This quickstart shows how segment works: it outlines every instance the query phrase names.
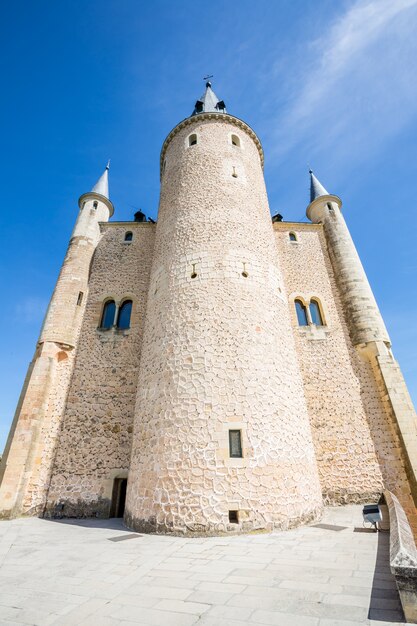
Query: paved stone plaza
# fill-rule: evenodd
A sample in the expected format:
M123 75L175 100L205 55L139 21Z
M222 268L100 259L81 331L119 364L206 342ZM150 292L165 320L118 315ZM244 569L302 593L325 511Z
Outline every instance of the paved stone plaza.
M325 527L305 527L282 533L196 539L135 534L125 529L120 520L72 520L52 521L30 518L0 522L0 625L31 624L41 626L106 626L139 624L161 626L240 626L251 624L298 626L352 626L357 623L378 625L404 623L395 583L388 568L388 533L363 532L360 505L328 509L321 523Z

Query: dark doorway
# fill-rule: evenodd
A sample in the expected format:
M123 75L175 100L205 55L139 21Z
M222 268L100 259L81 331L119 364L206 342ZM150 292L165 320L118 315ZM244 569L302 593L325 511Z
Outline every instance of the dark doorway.
M113 517L122 518L124 514L125 504L126 499L127 479L125 478L115 478L113 486L112 499L109 517Z

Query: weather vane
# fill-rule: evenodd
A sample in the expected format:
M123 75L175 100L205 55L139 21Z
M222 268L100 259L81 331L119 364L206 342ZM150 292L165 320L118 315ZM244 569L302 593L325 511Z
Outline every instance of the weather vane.
M206 81L212 78L213 78L214 75L207 75L202 79Z

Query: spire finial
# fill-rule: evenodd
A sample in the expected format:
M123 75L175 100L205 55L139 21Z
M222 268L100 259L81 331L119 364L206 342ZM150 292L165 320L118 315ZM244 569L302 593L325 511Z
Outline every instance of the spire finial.
M110 166L110 160L109 158L106 166L106 169L109 170Z
M214 75L205 75L207 76L203 77L203 80L206 81L206 87L208 88L212 86L212 83L210 81L211 77L212 79Z

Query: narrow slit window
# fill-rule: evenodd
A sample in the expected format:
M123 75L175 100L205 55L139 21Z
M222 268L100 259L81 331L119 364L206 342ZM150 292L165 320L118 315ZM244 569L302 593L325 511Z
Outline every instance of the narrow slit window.
M115 316L116 310L116 306L114 300L110 300L105 303L103 310L100 326L100 328L105 329L109 329L113 327Z
M127 242L131 242L133 238L133 233L129 231L125 233L124 241Z
M126 329L130 328L130 322L132 306L132 302L133 301L129 300L124 301L119 310L117 321L117 329Z
M308 326L308 324L307 311L305 306L302 301L297 299L296 301L295 299L295 305L298 323L299 326Z
M189 136L189 146L193 146L197 144L197 135L195 134L193 134Z
M238 514L238 511L236 510L229 510L229 523L239 524Z
M242 458L242 449L241 430L229 430L229 452L231 458Z
M289 240L293 242L296 242L297 241L297 237L295 233L291 232L289 234Z
M319 304L316 300L312 299L309 306L312 323L317 326L322 326L324 325L323 320Z
M98 207L98 202L96 201L95 202L94 200L93 207L95 211Z
M231 134L231 141L232 145L237 146L235 147L240 147L240 140L238 136L233 134L232 136Z
M78 295L77 302L77 306L81 306L83 299L83 292L80 291Z

